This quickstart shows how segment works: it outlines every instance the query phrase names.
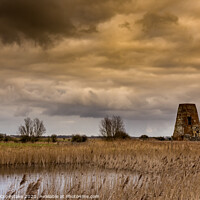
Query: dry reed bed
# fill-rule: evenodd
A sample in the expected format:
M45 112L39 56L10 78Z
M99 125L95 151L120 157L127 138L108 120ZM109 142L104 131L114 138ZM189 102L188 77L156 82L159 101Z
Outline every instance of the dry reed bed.
M19 147L12 147L0 146L0 167L5 166L15 166L19 165L34 166L52 166L66 164L75 167L82 165L86 165L118 170L127 170L145 173L173 173L177 170L186 170L186 174L189 171L200 172L200 142L168 142L146 141L136 141L132 140L128 141L118 141L114 142L98 141L94 140L83 144L73 144L38 147L25 146Z

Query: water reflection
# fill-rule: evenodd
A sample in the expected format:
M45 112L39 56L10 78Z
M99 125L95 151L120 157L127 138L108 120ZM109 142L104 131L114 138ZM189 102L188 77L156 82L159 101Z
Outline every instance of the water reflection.
M42 179L40 190L41 193L44 190L53 191L61 194L61 193L65 192L65 193L75 186L79 187L81 191L86 191L90 188L95 188L97 192L99 188L103 185L106 187L111 189L123 183L128 176L129 178L129 184L133 184L137 180L138 176L129 172L123 171L118 171L100 169L94 168L95 169L90 169L83 167L78 167L77 169L73 169L67 166L61 166L63 167L43 168L34 167L29 168L29 167L5 168L1 168L0 175L0 195L5 195L8 190L16 191L20 188L20 193L25 193L28 186L31 182L36 182L39 178L43 178ZM20 183L24 175L26 173L26 180L23 188L21 188Z

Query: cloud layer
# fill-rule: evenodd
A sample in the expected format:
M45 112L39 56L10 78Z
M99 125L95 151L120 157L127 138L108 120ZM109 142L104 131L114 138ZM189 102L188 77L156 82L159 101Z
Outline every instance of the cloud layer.
M162 120L166 122L173 122L178 104L185 102L194 102L198 105L200 98L199 92L200 64L199 54L200 46L199 27L200 29L199 3L192 1L181 1L163 0L162 2L129 0L85 0L62 0L58 1L52 0L42 0L38 2L31 0L0 0L0 76L1 80L0 89L0 99L1 107L5 112L1 115L2 120L10 117L14 120L19 117L32 115L69 117L70 116L79 116L83 118L100 118L106 115L117 114L128 120L138 120L142 121L155 120ZM148 123L147 131L153 130ZM9 117L6 112L10 113Z
M14 1L10 0L0 0L0 20L1 26L0 35L3 43L13 43L15 42L19 44L21 43L23 39L29 39L41 45L50 43L54 40L59 39L65 37L77 37L82 34L87 33L96 32L96 27L99 23L109 19L117 12L123 12L120 6L129 1L127 0L123 1L119 0L113 1L115 0L98 0L94 1L90 0L85 1L79 0L69 1L71 0L62 0L58 1L52 0L42 0L39 2L32 0L27 1L25 0L18 0Z

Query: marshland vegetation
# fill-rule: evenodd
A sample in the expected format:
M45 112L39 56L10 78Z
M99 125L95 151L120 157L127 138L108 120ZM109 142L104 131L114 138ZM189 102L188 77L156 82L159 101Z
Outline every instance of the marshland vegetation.
M111 170L117 174L123 171L129 172L130 174L115 180L112 187L103 183L100 178L100 182L89 181L87 184L82 181L81 176L74 175L74 179L76 179L68 190L61 191L61 194L98 194L101 199L200 199L200 143L196 142L182 141L183 142L166 141L164 142L152 140L143 141L130 139L126 140L106 141L98 139L90 140L84 143L76 143L66 142L54 144L52 143L28 143L24 144L18 143L12 145L3 143L0 143L0 168L10 167L39 167L44 168L60 166L66 166L73 171L76 170L84 174L89 170ZM52 182L51 184L46 185L45 192L48 194L53 192L57 193L61 183ZM131 177L134 173L137 177L135 181L131 181ZM82 184L88 187L81 188ZM82 170L84 166L88 170ZM107 176L105 174L105 182ZM98 176L98 171L95 175Z

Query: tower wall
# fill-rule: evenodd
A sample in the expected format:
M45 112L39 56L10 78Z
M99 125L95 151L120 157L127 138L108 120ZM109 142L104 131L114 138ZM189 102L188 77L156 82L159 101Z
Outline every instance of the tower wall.
M195 104L179 104L177 115L174 132L173 137L176 139L182 139L186 137L199 137L200 129L199 119L197 111L196 106Z

